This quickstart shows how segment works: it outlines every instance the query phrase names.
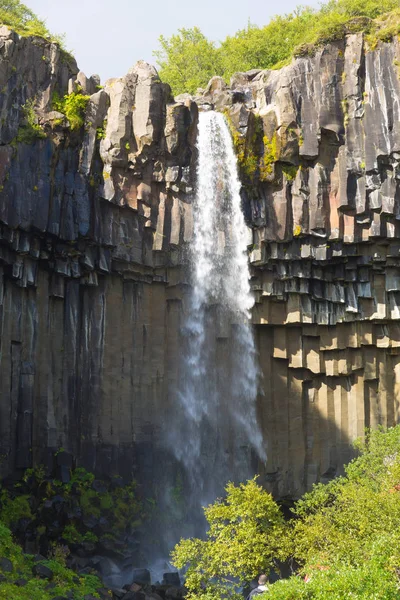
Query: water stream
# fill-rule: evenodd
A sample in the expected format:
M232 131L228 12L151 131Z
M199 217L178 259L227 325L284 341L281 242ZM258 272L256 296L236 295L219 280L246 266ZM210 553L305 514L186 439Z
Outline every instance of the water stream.
M191 502L203 505L213 501L221 494L227 481L243 481L254 475L256 460L266 458L264 443L257 421L256 406L259 378L259 372L252 328L250 322L250 312L254 302L250 289L247 247L251 242L251 233L246 225L241 207L240 184L237 169L237 161L228 127L222 114L211 111L200 113L197 145L198 149L197 190L193 208L194 236L191 248L192 290L183 333L184 345L181 383L178 392L178 404L179 416L173 438L174 453L186 470L192 492Z

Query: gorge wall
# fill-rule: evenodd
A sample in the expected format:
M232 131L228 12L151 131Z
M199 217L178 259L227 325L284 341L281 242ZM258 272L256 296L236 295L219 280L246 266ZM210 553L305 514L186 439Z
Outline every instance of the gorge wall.
M298 495L316 481L333 478L351 456L351 440L363 433L365 426L392 425L399 421L400 379L399 217L400 139L399 41L379 44L374 50L367 49L362 34L355 34L300 58L278 71L254 71L233 76L229 89L216 77L196 99L185 95L174 99L153 68L139 61L124 78L111 80L100 90L97 77L86 78L58 47L39 38L21 38L3 26L0 37L0 476L39 463L47 464L52 451L62 447L74 454L79 463L99 473L133 475L141 482L159 477L162 466L173 460L160 445L163 430L168 427L180 374L180 333L189 291L188 247L192 234L192 203L196 157L197 107L223 109L232 128L243 180L243 208L253 232L253 244L249 249L255 305L253 317L263 382L258 402L259 421L268 444L268 463L258 466L262 482L279 497ZM75 132L62 114L52 110L52 98L79 89L90 95L83 128ZM23 107L32 100L38 122L46 135L27 144L17 134L26 124ZM221 361L229 347L230 331L223 327L215 333Z

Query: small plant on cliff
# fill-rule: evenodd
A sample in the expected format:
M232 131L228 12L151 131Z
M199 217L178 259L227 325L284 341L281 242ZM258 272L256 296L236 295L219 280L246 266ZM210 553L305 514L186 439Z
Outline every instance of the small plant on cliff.
M23 122L19 127L16 139L17 142L22 143L30 144L39 139L46 138L46 135L42 127L40 126L34 109L35 103L34 99L30 99L22 106Z
M53 102L52 100L53 109L65 114L70 124L71 130L76 130L81 128L84 123L86 109L90 96L77 92L73 92L62 97L62 98L55 92L53 96Z
M175 548L172 554L174 566L181 568L189 564L185 584L189 591L188 600L212 598L227 598L238 599L243 597L237 590L237 583L251 579L262 571L268 571L274 564L274 559L284 555L282 548L285 526L283 515L271 495L261 488L254 479L237 486L230 482L226 488L227 495L225 499L218 500L203 510L209 526L206 540L194 539L182 540Z
M262 181L267 179L266 173L271 174L273 171L272 165L276 158L276 145L271 146L271 150L263 145L263 130L261 118L257 115L253 114L253 121L249 127L246 138L236 128L233 123L228 109L225 109L224 115L230 130L239 168L245 185L254 184L254 178L258 178Z
M260 180L265 181L269 180L273 174L274 170L274 165L278 158L276 132L270 141L267 136L263 135L263 155L260 161Z

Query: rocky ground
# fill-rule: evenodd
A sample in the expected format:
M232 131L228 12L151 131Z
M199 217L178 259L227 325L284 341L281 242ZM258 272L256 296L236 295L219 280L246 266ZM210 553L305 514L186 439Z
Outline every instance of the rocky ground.
M151 518L156 517L154 509L149 510L135 482L124 482L119 476L105 480L95 479L94 475L81 468L76 468L72 455L61 449L53 455L53 469L46 473L43 467L26 471L21 479L5 478L0 489L0 525L9 528L15 541L20 544L22 551L5 535L4 539L0 536L0 582L20 588L30 587L33 580L39 580L43 591L51 595L51 589L59 589L61 579L65 596L55 595L54 598L77 598L77 588L68 589L68 583L78 586L87 579L101 598L120 598L143 600L149 598L181 598L184 592L178 574L171 571L169 563L159 560L157 572L137 567L151 560L142 541L151 535ZM85 593L84 600L90 600L93 596Z

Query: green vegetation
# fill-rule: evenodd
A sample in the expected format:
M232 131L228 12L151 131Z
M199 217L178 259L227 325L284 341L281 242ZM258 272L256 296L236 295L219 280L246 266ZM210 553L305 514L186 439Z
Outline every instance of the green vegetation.
M330 0L317 9L302 6L289 14L274 17L266 26L260 27L250 24L232 36L228 36L219 46L208 40L197 27L190 29L181 29L169 39L162 36L158 39L162 48L154 53L160 68L160 77L170 85L174 94L185 92L195 93L198 87L205 87L212 76L217 75L223 76L228 82L234 72L258 68L263 69L277 68L289 62L293 56L312 53L316 46L342 38L347 32L366 31L371 48L380 40L389 40L400 32L400 0Z
M30 35L39 36L49 41L58 43L63 48L63 36L54 35L50 33L46 26L44 21L40 19L26 6L18 0L0 0L0 23L9 27L21 35L26 36Z
M195 92L198 88L206 85L212 76L222 74L223 70L219 60L219 55L215 44L207 39L198 27L191 29L180 28L177 33L168 39L161 35L159 39L161 50L155 51L154 54L160 67L160 76L162 80L170 84L174 94L185 92Z
M285 524L279 509L270 496L258 486L254 480L238 487L228 484L226 501L218 501L204 510L210 526L207 540L182 540L176 547L173 554L174 563L180 567L190 563L186 585L189 590L188 600L206 600L239 597L235 586L274 566L274 559L295 559L300 566L297 575L269 586L269 592L263 596L267 600L342 600L347 598L393 600L400 596L400 425L386 431L380 430L368 433L365 439L357 444L360 455L346 467L344 476L336 479L326 485L318 484L295 505L293 519Z
M278 160L277 141L276 133L270 141L263 133L262 118L255 114L252 114L252 120L249 124L249 126L246 138L238 131L232 121L229 110L225 109L224 114L230 130L236 155L237 155L238 163L244 185L253 186L255 178L261 181L270 181L274 179L274 163Z
M206 540L195 539L183 540L176 546L173 555L173 562L179 569L189 564L185 584L189 591L188 600L200 598L205 600L229 597L239 600L242 596L232 584L233 577L242 582L254 577L261 571L268 570L273 564L274 559L283 556L281 545L285 523L279 508L270 495L259 486L254 479L244 484L237 486L229 482L226 488L227 495L225 500L218 500L204 510L209 527Z
M84 95L80 92L73 92L70 94L65 95L61 98L57 93L54 93L52 103L53 109L65 115L70 124L71 130L78 130L83 126L84 122L86 109L90 96Z
M37 538L43 534L52 539L52 529L47 530L43 524L48 522L45 517L49 511L48 504L55 498L62 497L66 512L71 516L61 520L57 517L61 529L54 541L62 540L65 544L81 544L87 542L94 543L101 542L104 536L109 540L118 540L118 544L124 541L126 535L141 525L144 514L136 495L136 485L134 481L127 485L115 484L112 479L110 482L96 481L94 475L82 468L76 468L71 473L71 477L68 483L45 478L43 468L29 469L24 475L24 484L16 484L13 489L0 489L0 521L12 529L16 526L21 519L25 519L36 532ZM106 525L97 528L95 535L87 524L94 519L99 520L105 518Z
M19 127L16 139L16 142L29 144L34 143L38 139L42 139L46 137L46 135L43 129L39 124L34 108L35 101L33 99L28 101L22 106L23 118L23 122Z
M105 123L102 127L98 127L96 130L96 138L97 140L101 140L105 139L106 135L106 127Z
M60 548L55 549L53 554L54 558L40 563L51 569L53 575L52 584L56 585L48 590L49 583L48 579L42 579L33 575L32 568L35 564L32 556L23 553L21 548L13 541L11 531L0 521L0 556L11 561L13 568L12 572L1 572L5 578L0 584L0 600L50 600L57 596L65 596L70 592L74 600L81 600L87 593L99 598L97 591L102 587L100 580L92 575L83 575L77 576L75 572L65 567L65 552ZM15 582L24 579L27 585L19 586Z

